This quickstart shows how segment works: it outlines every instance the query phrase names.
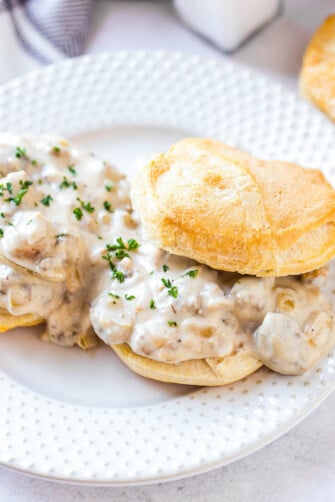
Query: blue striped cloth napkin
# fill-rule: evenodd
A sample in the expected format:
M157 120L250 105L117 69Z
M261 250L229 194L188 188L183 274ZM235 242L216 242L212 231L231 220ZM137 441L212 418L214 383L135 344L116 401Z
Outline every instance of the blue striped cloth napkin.
M92 10L92 0L0 0L0 32L1 36L0 51L0 82L34 68L40 64L46 64L61 60L66 57L78 56L84 52L88 37Z

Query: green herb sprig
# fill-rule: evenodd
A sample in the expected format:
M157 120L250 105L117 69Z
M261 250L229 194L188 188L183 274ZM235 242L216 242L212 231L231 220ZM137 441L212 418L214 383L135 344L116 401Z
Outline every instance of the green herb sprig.
M164 285L168 290L168 295L174 297L172 298L177 298L178 296L178 288L175 286L173 286L170 280L171 279L167 279L163 278L161 280Z
M86 202L86 203L83 201L78 197L77 196L77 200L81 205L81 206L85 211L89 213L93 213L95 210L95 209L91 204L90 202Z
M78 221L82 219L83 215L83 213L81 209L79 208L74 208L73 213Z
M50 195L48 195L46 196L39 201L43 204L43 205L48 207L50 206L50 202L54 200L54 198Z
M21 188L20 189L17 193L15 197L11 197L4 200L7 202L13 202L16 206L20 205L25 194L28 192L29 188L33 183L32 181L28 180L24 181L20 180L19 183Z
M77 175L77 172L74 166L75 165L71 165L67 167L69 168L68 169L71 174L75 176Z
M112 211L114 211L111 203L107 201L104 201L103 204L104 209L109 212L112 213L114 212Z
M74 191L78 189L76 182L69 181L67 177L65 176L63 176L63 180L60 184L59 186L61 189L68 188L72 187Z
M102 259L108 262L109 266L112 271L112 277L117 279L120 283L125 281L125 276L123 272L117 269L116 265L113 260L121 260L124 258L130 258L128 251L134 251L141 245L133 239L128 239L127 244L123 241L122 237L117 237L115 244L106 244L106 254L102 255Z
M26 149L22 147L18 146L15 151L15 156L18 158L26 157L27 156Z
M182 277L189 276L191 278L195 278L198 274L199 270L197 269L193 270L191 270L185 273Z

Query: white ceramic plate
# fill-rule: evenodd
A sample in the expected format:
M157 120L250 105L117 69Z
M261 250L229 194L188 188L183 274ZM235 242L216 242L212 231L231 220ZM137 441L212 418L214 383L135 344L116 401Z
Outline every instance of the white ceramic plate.
M160 481L187 476L228 463L257 449L284 433L314 409L335 387L335 369L334 354L323 360L318 367L301 377L284 377L263 369L243 381L227 387L197 390L193 388L151 382L133 374L104 346L86 353L43 343L38 337L38 330L21 329L0 336L0 463L25 472L51 478L92 483L131 484ZM138 157L167 148L174 140L191 135L211 136L242 147L262 157L274 157L322 167L329 178L333 177L335 133L333 126L322 116L281 87L250 71L231 64L176 54L136 52L86 57L49 67L7 84L0 91L0 130L35 133L60 133L107 158L129 174Z

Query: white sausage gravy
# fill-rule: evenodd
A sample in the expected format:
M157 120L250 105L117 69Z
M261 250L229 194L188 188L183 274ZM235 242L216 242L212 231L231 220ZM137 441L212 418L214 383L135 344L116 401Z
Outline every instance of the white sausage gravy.
M166 253L145 240L130 204L128 181L106 162L102 162L92 154L83 153L64 141L47 137L28 139L7 135L0 145L0 279L0 307L14 315L33 313L46 320L46 335L51 341L65 345L78 344L85 348L94 344L95 337L91 324L99 338L108 344L128 343L134 352L162 362L175 363L187 360L226 356L242 349L249 349L268 367L285 374L300 374L312 367L318 359L326 354L335 344L334 310L317 284L326 274L325 269L299 277L259 278L215 271L196 262Z
M91 326L89 311L91 301L97 294L98 279L106 267L101 257L112 232L125 228L129 219L130 204L128 182L107 163L96 158L94 154L81 152L65 141L49 137L29 138L19 137L9 134L1 134L0 150L0 308L14 315L35 314L47 321L45 337L56 343L67 345L78 344L84 348L94 345L97 339Z
M136 236L141 246L118 263L118 267L125 275L125 281L120 283L114 279L106 279L104 290L93 302L91 309L91 321L98 336L108 344L128 343L134 352L162 362L175 363L187 360L226 356L242 349L249 349L268 367L283 374L301 374L313 366L318 359L328 353L335 343L334 313L330 304L317 287L309 283L310 277L259 278L216 271L192 261L166 253L143 241L139 231ZM123 239L126 243L127 232Z

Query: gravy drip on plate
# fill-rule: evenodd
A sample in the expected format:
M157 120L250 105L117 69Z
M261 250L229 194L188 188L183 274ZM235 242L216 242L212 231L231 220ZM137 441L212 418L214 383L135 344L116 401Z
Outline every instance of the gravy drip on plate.
M99 276L106 267L100 258L112 232L119 232L131 224L128 184L124 178L107 163L100 160L90 153L83 153L65 141L49 137L27 138L6 134L1 136L0 155L0 307L15 315L33 313L46 320L46 335L51 341L65 345L78 344L85 348L92 345L96 340L89 317L90 300L97 294L96 289Z

